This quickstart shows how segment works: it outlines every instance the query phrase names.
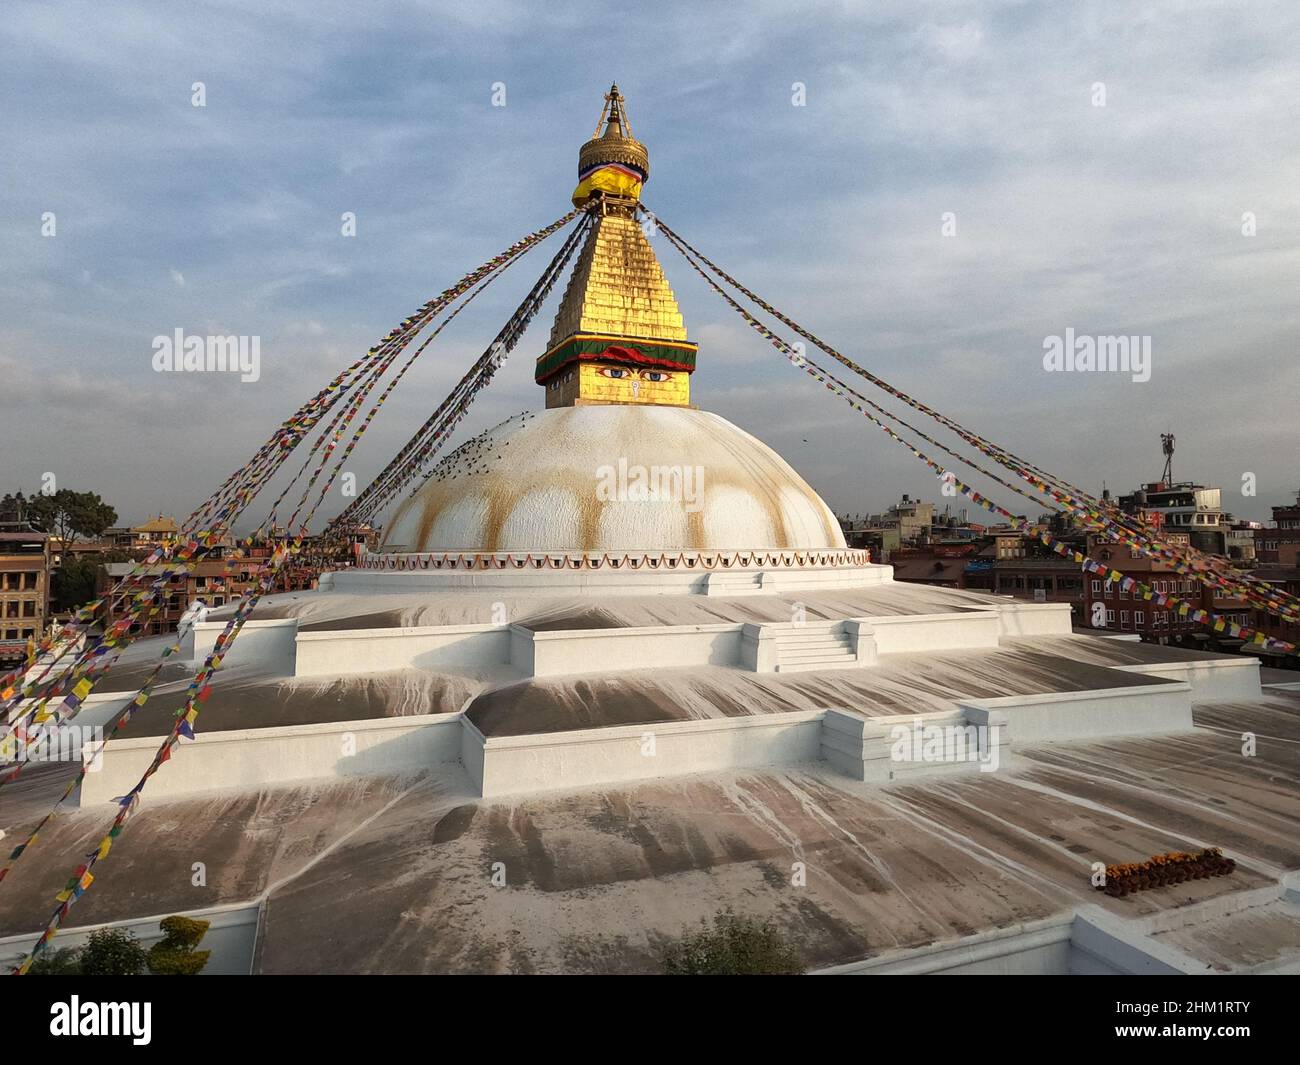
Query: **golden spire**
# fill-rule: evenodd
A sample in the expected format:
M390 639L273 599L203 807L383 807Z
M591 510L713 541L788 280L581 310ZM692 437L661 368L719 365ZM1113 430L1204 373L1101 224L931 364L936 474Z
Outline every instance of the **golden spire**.
M597 218L580 252L556 316L547 350L537 361L534 378L547 389L546 407L601 403L689 405L689 377L694 369L697 346L689 341L677 302L635 213L642 184L649 173L646 147L632 138L624 100L615 83L606 96L595 136L580 149L578 187L572 198L576 206L599 205Z

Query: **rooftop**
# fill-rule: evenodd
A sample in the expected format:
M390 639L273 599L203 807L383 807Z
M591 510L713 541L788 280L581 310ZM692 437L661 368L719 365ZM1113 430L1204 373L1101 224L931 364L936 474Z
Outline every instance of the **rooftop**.
M1272 870L1300 868L1300 694L1286 693L1247 703L1198 706L1196 734L1028 748L1010 771L873 787L815 768L718 774L498 802L477 799L455 775L373 778L316 787L292 787L165 804L144 803L76 913L84 923L264 898L265 913L256 972L654 972L662 946L726 905L778 922L813 969L957 943L981 929L1011 934L1067 922L1080 907L1096 906L1114 919L1157 921L1184 910L1177 928L1157 933L1211 971L1228 972L1279 963L1300 950L1300 926L1293 907L1251 899L1268 884ZM7 883L0 934L30 933L49 906L49 885L66 877L68 856L91 849L106 824L103 809L73 811L55 821ZM1224 845L1242 862L1236 874L1112 900L1088 886L1090 866L1208 844ZM29 824L63 778L42 769L16 785L25 804L10 825ZM1242 728L1279 738L1248 760L1238 750ZM493 861L505 862L507 888L495 889L483 871ZM789 871L796 860L808 864L807 887L792 890ZM208 884L190 886L196 853L208 863Z

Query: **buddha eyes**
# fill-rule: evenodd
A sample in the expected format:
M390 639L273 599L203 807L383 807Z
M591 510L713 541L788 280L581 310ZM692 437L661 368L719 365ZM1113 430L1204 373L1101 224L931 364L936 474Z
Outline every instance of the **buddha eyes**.
M598 374L615 380L628 379L638 375L638 371L622 367L612 367L607 366L598 368ZM669 380L672 375L668 372L652 370L640 370L639 375L642 380L658 383Z

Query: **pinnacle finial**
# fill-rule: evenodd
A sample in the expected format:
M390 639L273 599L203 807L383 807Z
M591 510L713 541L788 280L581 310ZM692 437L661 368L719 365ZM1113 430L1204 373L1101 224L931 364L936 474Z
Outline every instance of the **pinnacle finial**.
M604 103L592 139L603 137L631 137L631 129L626 110L626 102L616 83L612 83L609 92L604 95ZM602 135L602 124L604 124L604 130Z
M579 184L573 195L575 206L583 206L598 192L609 202L613 197L623 201L623 207L634 207L649 173L648 154L644 145L633 138L627 115L625 99L616 83L612 83L609 92L604 95L603 107L591 140L583 145L579 153Z

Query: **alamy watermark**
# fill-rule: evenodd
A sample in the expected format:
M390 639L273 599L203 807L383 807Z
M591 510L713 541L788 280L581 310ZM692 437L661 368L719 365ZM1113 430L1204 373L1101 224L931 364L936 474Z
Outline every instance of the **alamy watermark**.
M920 718L914 718L911 724L897 724L890 729L890 759L895 762L911 762L931 764L977 763L980 772L995 772L999 765L999 725L952 724L948 725L924 724Z
M630 464L626 458L619 458L617 465L602 465L596 469L597 484L596 495L600 502L681 502L687 512L698 512L703 508L704 480L704 466L659 465L649 466Z
M1050 335L1043 340L1043 369L1048 372L1086 372L1097 371L1131 373L1133 382L1143 383L1151 380L1151 336L1105 336L1077 335L1072 327L1067 327L1064 336Z
M84 753L87 770L94 772L102 768L102 755L104 744L103 730L101 726L57 725L33 727L24 734L11 733L0 742L0 771L12 764L71 762L82 762Z
M237 372L244 383L255 382L260 379L260 336L228 335L186 335L181 328L176 328L172 335L158 335L153 340L152 368L157 372Z

